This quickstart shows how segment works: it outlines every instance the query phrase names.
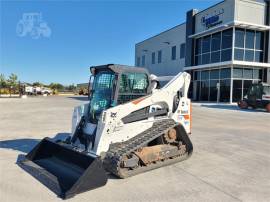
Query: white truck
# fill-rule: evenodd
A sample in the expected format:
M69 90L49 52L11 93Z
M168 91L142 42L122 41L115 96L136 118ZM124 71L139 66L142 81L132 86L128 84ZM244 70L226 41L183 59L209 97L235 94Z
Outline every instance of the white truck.
M26 86L25 89L25 94L28 95L38 95L36 94L44 95L48 95L52 94L52 90L48 88L44 87L40 87L36 86L37 87L30 86Z

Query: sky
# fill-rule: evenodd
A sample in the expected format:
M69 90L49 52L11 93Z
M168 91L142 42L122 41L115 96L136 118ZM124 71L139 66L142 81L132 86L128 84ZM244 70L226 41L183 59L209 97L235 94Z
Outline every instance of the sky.
M145 1L141 0L103 1L82 0L78 1L50 0L24 0L17 1L9 0L0 0L0 72L7 76L12 73L17 74L20 81L29 82L34 82L38 81L47 84L53 82L57 82L66 85L88 82L90 73L89 66L112 63L119 64L134 65L135 59L135 44L145 39L185 22L186 12L191 9L196 8L200 11L221 1L219 0L185 0L171 1L161 0L157 1L151 0ZM23 20L23 14L29 15L29 13L37 13L37 16L42 16L42 20L39 21ZM40 38L37 34L39 30Z

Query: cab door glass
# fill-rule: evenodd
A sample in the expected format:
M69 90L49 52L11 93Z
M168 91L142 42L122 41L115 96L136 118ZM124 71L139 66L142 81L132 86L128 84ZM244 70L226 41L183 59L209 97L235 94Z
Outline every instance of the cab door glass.
M146 95L149 83L148 82L148 78L147 74L143 73L124 73L120 75L119 89L118 102L119 104L124 103L142 96Z
M264 86L263 89L263 95L270 95L270 86Z

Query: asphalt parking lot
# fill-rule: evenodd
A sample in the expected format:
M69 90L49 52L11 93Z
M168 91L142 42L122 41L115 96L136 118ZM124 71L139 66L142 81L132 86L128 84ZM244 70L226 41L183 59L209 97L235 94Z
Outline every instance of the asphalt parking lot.
M247 110L243 111L231 106L199 105L193 105L192 141L194 146L193 156L186 161L145 173L126 179L120 179L110 178L106 186L76 196L68 201L72 202L81 201L114 201L118 202L127 201L270 201L270 114L262 111ZM83 97L57 97L45 97L22 99L0 99L0 202L25 201L29 202L48 201L62 201L56 195L19 167L16 163L18 155L25 154L41 139L46 136L51 137L65 135L70 131L73 107L86 101Z

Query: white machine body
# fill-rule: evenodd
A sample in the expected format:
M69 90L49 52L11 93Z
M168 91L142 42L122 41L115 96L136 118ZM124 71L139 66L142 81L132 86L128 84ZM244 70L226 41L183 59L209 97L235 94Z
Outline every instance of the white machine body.
M97 124L86 123L83 129L84 133L91 135L96 129L96 134L94 144L92 148L89 152L94 155L100 156L101 154L109 149L109 145L113 143L126 141L151 127L156 120L165 119L170 118L183 125L187 133L191 134L191 102L187 95L190 82L190 75L185 72L180 72L163 87L160 89L154 89L151 94L126 103L115 106L103 111L99 119ZM149 107L151 113L163 108L167 108L168 110L167 116L150 117L144 120L132 122L133 123L124 123L122 119L133 112L146 107ZM89 104L85 104L75 108L72 117L72 125L71 138L82 116L87 115ZM180 98L177 102L177 106L175 106L175 96L180 92Z

